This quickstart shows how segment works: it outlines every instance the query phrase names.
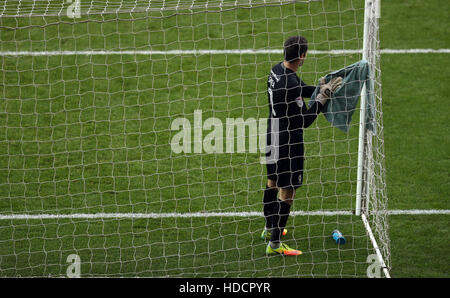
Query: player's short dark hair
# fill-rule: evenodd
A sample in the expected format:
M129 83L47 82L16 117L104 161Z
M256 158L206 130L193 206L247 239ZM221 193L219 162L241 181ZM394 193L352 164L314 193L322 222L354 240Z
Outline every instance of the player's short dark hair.
M292 36L287 39L284 44L284 59L289 62L291 62L300 59L300 57L304 54L306 54L308 47L308 43L305 37L301 36Z

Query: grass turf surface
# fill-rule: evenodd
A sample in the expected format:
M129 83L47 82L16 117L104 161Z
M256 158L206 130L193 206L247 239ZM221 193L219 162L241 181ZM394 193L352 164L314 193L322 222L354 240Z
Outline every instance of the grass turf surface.
M259 211L265 175L257 154L176 155L170 152L170 122L176 117L192 118L194 109L203 109L203 119L213 116L223 120L228 117L267 117L265 89L267 70L280 59L279 55L169 56L78 56L2 57L3 100L0 107L1 163L0 207L2 214L41 213ZM5 276L57 276L65 274L67 254L78 253L82 261L82 276L365 276L367 254L372 253L359 218L353 216L325 217L301 216L290 219L287 243L303 250L303 255L292 259L264 257L264 243L258 239L263 218L229 218L121 220L2 220L0 230L1 274ZM137 14L133 23L129 14L104 16L101 22L82 22L77 25L56 25L60 18L1 19L2 27L33 26L19 30L1 30L2 50L147 49L150 43L153 50L186 49L279 48L285 38L301 27L315 49L361 48L362 6L356 2L340 1L341 16L335 13L321 14L321 3L312 3L308 10L300 4L264 9L230 11L221 15L216 13L149 19ZM418 55L382 55L382 67L388 196L390 209L448 209L448 129L445 123L449 108L439 103L449 90L442 77L448 78L448 60L446 54ZM294 210L353 210L357 152L357 127L353 127L348 136L334 130L320 116L315 127L305 132L308 159L304 187L297 196ZM429 235L434 235L432 243L448 243L445 221L449 216L390 216L393 277L448 276L448 266L439 257L448 250L448 245L429 244ZM408 11L418 15L422 4L413 1L407 11L396 1L382 4L381 39L384 48L448 47L448 39L430 38L420 45L407 32L399 37L394 29L407 24L427 36L441 36L446 27L437 18L428 20L426 26L410 22ZM301 73L303 80L313 83L323 74L359 60L359 54L336 57L310 55ZM349 246L337 247L328 237L336 226L349 236ZM425 250L437 257L411 259L410 255ZM443 11L438 0L426 4L427 9ZM417 229L415 240L411 240L411 228ZM299 16L292 22L294 8Z

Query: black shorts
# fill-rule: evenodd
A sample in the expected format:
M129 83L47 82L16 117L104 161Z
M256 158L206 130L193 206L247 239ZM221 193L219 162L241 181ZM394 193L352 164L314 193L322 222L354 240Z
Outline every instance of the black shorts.
M304 155L304 148L303 143L281 145L279 148L279 157L274 163L266 162L267 174L268 179L272 180L276 182L276 186L280 188L298 188L302 185L303 181Z

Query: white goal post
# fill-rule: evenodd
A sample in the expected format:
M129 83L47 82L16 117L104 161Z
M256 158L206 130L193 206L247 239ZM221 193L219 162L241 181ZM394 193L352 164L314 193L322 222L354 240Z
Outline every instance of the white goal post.
M390 251L382 110L379 23L381 0L114 0L104 1L82 0L5 0L0 8L0 276L171 277L390 277ZM268 107L267 78L272 67L283 60L283 42L292 35L303 35L308 41L308 56L297 75L308 84L317 85L320 78L361 61L368 62L369 76L345 83L343 90L355 83L363 87L355 105L349 109L344 131L332 123L321 113L310 127L304 129L305 161L302 186L297 190L283 241L303 252L299 257L266 257L267 239L260 238L264 225L263 194L267 181L265 160ZM338 244L331 235L336 228L345 236L346 244ZM349 102L349 98L340 94L335 100Z
M376 117L381 117L381 80L379 36L379 23L381 4L381 0L365 0L363 49L362 54L364 60L368 61L371 70L370 79L363 87L361 95L361 101L359 131L356 206L355 214L363 216L363 221L376 252L378 261L383 269L383 272L386 277L390 277L389 269L384 260L388 254L389 246L389 240L387 222L387 197L385 187L378 186L385 183L384 148L382 136L377 138L374 144L373 130L367 129L366 116L367 110L373 107L368 107L367 96L374 96L379 98L374 100ZM371 225L375 227L380 241L387 244L382 247L382 252L378 246L377 241L373 234ZM370 83L373 95L368 95L366 87ZM375 127L382 130L382 125L375 125ZM372 217L372 224L367 220ZM379 119L377 123L383 123ZM379 131L377 133L383 133Z

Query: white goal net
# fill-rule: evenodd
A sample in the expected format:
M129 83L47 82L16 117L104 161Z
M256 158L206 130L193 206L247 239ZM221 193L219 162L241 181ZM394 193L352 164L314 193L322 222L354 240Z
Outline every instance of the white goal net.
M6 0L0 7L0 276L17 277L39 276L126 277L335 277L388 276L390 261L385 175L377 1L350 0L330 1L240 0L64 1ZM292 35L303 35L308 41L308 56L298 74L307 84L318 85L319 78L361 61L368 61L368 76L359 80L363 96L349 111L345 131L330 123L321 113L312 125L304 130L305 160L303 184L297 191L283 242L302 251L302 255L293 257L266 257L267 241L260 238L264 223L262 199L267 180L264 158L268 111L267 78L272 67L283 60L283 42ZM331 234L337 228L346 239L346 244L337 244Z

